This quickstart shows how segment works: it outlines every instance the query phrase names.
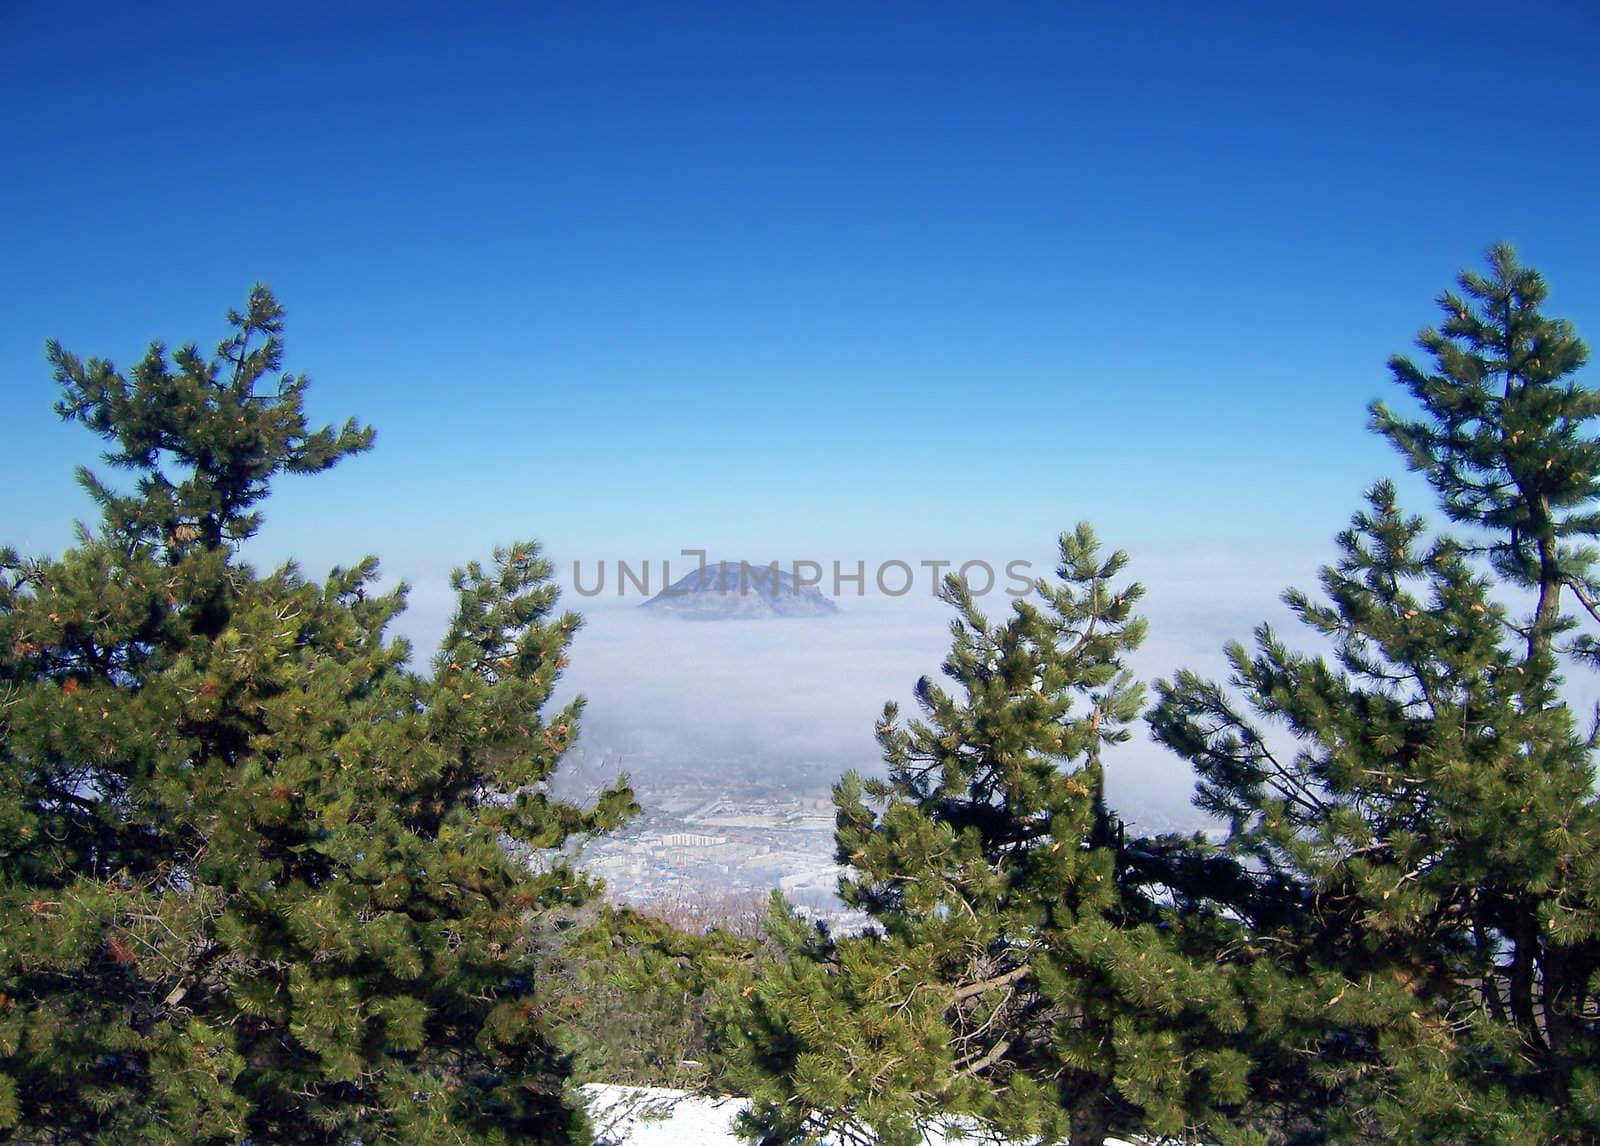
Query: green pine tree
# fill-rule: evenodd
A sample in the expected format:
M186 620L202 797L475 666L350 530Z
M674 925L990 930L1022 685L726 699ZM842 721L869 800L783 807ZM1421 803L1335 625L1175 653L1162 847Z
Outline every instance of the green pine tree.
M4 554L0 609L0 933L0 1125L21 1142L570 1142L584 1137L534 964L532 921L587 898L593 889L558 858L564 840L617 824L634 806L622 785L585 810L551 799L544 786L576 732L579 704L542 717L579 620L557 612L548 563L526 542L454 574L457 608L430 677L409 670L407 644L385 636L406 591L375 592L376 562L370 557L315 584L291 564L262 575L241 560L236 545L259 527L258 506L279 474L318 472L371 446L371 429L309 430L303 411L304 377L280 376L282 309L258 286L214 358L155 346L129 377L51 345L63 413L110 442L107 461L135 476L129 491L81 474L104 519L59 560Z
M1255 652L1230 645L1231 688L1186 673L1158 686L1154 733L1198 769L1201 805L1226 821L1229 836L1217 855L1195 848L1168 871L1245 923L1250 936L1240 980L1252 1018L1254 1100L1286 1133L1326 1141L1581 1142L1600 1134L1600 830L1592 749L1560 695L1558 639L1575 625L1561 610L1562 590L1590 598L1593 474L1600 443L1584 432L1600 403L1567 377L1585 357L1569 325L1537 315L1544 284L1496 247L1489 277L1462 276L1473 306L1447 293L1445 331L1422 333L1439 369L1432 376L1397 358L1392 369L1424 405L1425 419L1407 422L1376 405L1374 424L1431 478L1452 520L1474 527L1466 542L1430 537L1422 520L1401 514L1391 485L1379 484L1340 541L1341 560L1322 574L1325 602L1291 591L1288 605L1332 650L1331 656L1295 652L1269 628L1258 629ZM1484 554L1498 575L1538 594L1532 618L1517 620L1475 558Z
M1390 371L1420 405L1422 417L1408 420L1375 401L1371 422L1434 487L1450 520L1474 527L1472 549L1489 554L1494 568L1512 583L1537 592L1534 616L1518 626L1532 659L1572 625L1562 618L1562 595L1568 589L1591 618L1600 619L1600 584L1596 578L1597 551L1591 543L1600 536L1600 441L1593 429L1600 412L1600 393L1571 378L1587 362L1588 350L1568 320L1547 318L1539 309L1549 292L1539 272L1520 265L1511 247L1501 243L1487 251L1488 275L1467 271L1458 278L1459 292L1445 291L1437 301L1446 318L1438 329L1423 329L1417 342L1434 359L1431 372L1398 355L1390 361ZM1575 647L1593 659L1600 649L1586 634Z
M548 947L551 957L546 973L562 986L557 1014L564 1045L571 1044L589 1074L612 1084L687 1089L726 1095L731 1089L722 1057L712 1045L712 1012L722 997L748 987L755 969L764 963L759 925L751 919L752 934L735 934L726 929L729 918L695 927L687 918L674 923L631 907L599 906L594 926L566 928ZM742 908L752 914L766 902L758 899Z
M1119 552L1102 561L1092 531L1082 526L1062 538L1059 583L1044 583L1002 623L991 623L959 579L948 579L943 596L957 611L953 647L943 666L953 691L924 678L916 690L925 719L903 724L891 704L877 732L888 766L886 780L846 776L836 789L838 859L852 870L840 886L845 902L868 912L876 927L864 936L831 940L779 915L776 934L789 956L757 979L729 1015L735 1073L754 1099L747 1130L765 1143L798 1142L826 1134L845 1140L913 1144L929 1124L972 1119L1014 1139L1098 1144L1113 1130L1179 1134L1216 1106L1242 1101L1247 1062L1230 1043L1245 1025L1224 970L1192 959L1173 936L1167 913L1126 876L1121 828L1104 801L1102 749L1126 739L1142 694L1123 663L1146 629L1132 611L1143 589L1117 583L1127 558Z

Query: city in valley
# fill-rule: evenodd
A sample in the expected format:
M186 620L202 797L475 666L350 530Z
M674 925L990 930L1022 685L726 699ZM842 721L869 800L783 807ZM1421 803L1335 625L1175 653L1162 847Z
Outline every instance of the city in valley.
M826 922L835 931L860 929L867 917L844 907L836 888L846 868L835 861L832 783L851 766L864 774L881 773L881 765L810 760L777 765L749 756L709 756L691 761L660 758L633 751L625 759L642 811L622 829L587 840L576 852L581 869L604 880L610 898L643 908L718 922L757 912L776 888L800 914ZM596 775L616 769L598 765L594 757L577 750L563 765L568 781L557 785L566 796L582 796L573 786L596 786ZM1199 819L1147 813L1139 817L1138 829L1150 833L1193 832ZM604 759L615 759L610 751L598 754Z
M796 769L791 779L756 780L749 761L706 761L698 777L680 772L662 784L660 771L652 768L637 780L643 812L620 831L589 840L578 852L582 869L603 879L612 898L642 907L675 908L691 904L728 910L744 905L756 907L776 888L799 910L838 927L862 923L838 901L836 886L845 869L834 861L834 814L828 787L819 766Z

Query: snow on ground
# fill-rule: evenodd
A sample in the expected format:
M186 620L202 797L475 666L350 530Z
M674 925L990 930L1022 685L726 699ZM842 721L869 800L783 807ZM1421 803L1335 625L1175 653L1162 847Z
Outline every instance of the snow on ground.
M733 1120L746 1104L742 1098L717 1099L670 1089L593 1084L582 1088L595 1131L597 1146L746 1146L732 1131ZM978 1141L934 1129L927 1136L929 1146ZM1107 1139L1107 1146L1132 1146L1120 1140Z
M593 1084L583 1089L598 1146L745 1146L732 1130L733 1119L745 1106L744 1099L715 1099L667 1089Z

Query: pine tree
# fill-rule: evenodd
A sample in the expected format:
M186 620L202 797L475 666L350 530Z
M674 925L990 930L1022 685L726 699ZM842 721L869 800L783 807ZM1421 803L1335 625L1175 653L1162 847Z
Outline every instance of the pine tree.
M455 573L456 611L430 677L408 669L409 647L384 632L404 606L405 587L378 593L371 557L313 583L291 564L262 575L240 559L237 544L259 528L258 506L280 473L315 473L371 446L370 428L308 429L302 377L280 375L283 310L258 286L214 358L154 346L128 379L102 360L81 361L52 343L63 413L110 442L106 460L136 477L128 492L81 474L104 519L59 560L4 554L0 597L0 913L0 1125L25 1142L569 1142L584 1136L533 962L531 921L585 899L593 890L558 858L564 840L616 824L634 805L621 785L586 810L550 799L543 786L575 735L579 704L541 718L579 620L555 611L557 592L535 544L516 544Z
M1430 536L1422 519L1401 514L1392 486L1381 482L1340 540L1341 560L1323 573L1324 602L1293 591L1285 598L1298 617L1332 646L1332 657L1294 652L1269 628L1258 629L1255 653L1230 645L1231 689L1186 672L1159 686L1152 728L1200 773L1199 803L1229 825L1220 855L1193 850L1173 879L1212 879L1209 895L1250 930L1246 994L1255 1045L1252 1091L1259 1108L1287 1112L1284 1124L1324 1132L1330 1141L1587 1142L1600 1130L1600 822L1594 790L1593 738L1580 736L1560 692L1556 640L1574 624L1559 608L1563 588L1588 599L1592 557L1580 540L1595 533L1593 467L1600 444L1582 432L1600 405L1567 377L1585 356L1569 325L1537 315L1544 284L1496 247L1489 277L1462 276L1477 309L1447 293L1445 332L1422 332L1439 370L1428 376L1401 358L1391 367L1422 402L1428 419L1406 423L1378 405L1373 421L1438 488L1448 516L1476 529L1465 541ZM1532 618L1517 621L1474 559L1484 554L1494 572L1539 594Z
M1520 266L1511 247L1501 243L1487 251L1488 275L1465 271L1458 279L1459 292L1446 291L1437 299L1446 321L1419 334L1418 343L1434 359L1431 373L1399 354L1390 360L1391 373L1422 407L1423 418L1405 419L1380 402L1372 404L1372 423L1434 487L1450 520L1475 527L1474 550L1488 553L1496 570L1511 582L1538 592L1534 616L1519 627L1531 658L1550 648L1556 634L1571 627L1561 619L1561 593L1569 588L1590 616L1600 620L1600 583L1596 579L1597 551L1588 543L1600 537L1600 441L1592 425L1600 413L1600 392L1579 385L1571 376L1587 362L1587 349L1568 320L1546 318L1539 309L1549 292L1538 271ZM1600 649L1587 635L1576 647L1593 659Z
M599 908L594 926L566 928L549 947L551 973L562 986L557 1015L564 1041L577 1050L588 1074L614 1084L729 1093L723 1058L711 1044L711 1013L723 996L743 990L763 960L758 918L765 919L767 899L740 902L735 911L749 919L737 921L726 913L731 904L712 905L712 918L701 922L674 911L674 922L640 910L610 905ZM703 900L684 906L698 916L704 909ZM754 930L753 934L734 934L727 925Z
M845 777L835 790L838 858L852 873L840 883L845 903L866 911L876 926L867 935L833 940L779 914L775 933L789 956L752 985L730 1015L736 1074L754 1099L747 1131L770 1144L831 1135L841 1140L914 1143L929 1124L973 1119L1015 1139L1095 1144L1119 1128L1176 1135L1215 1105L1242 1100L1246 1062L1228 1043L1244 1026L1224 972L1190 959L1173 939L1162 907L1123 877L1121 827L1104 803L1102 749L1125 739L1142 695L1123 663L1146 627L1132 612L1143 589L1115 583L1127 560L1120 552L1103 561L1089 528L1062 537L1059 583L1039 583L1037 599L1018 602L1009 620L991 624L960 580L948 579L943 595L958 613L944 670L953 692L923 677L915 695L926 719L904 723L890 704L878 729L888 778Z

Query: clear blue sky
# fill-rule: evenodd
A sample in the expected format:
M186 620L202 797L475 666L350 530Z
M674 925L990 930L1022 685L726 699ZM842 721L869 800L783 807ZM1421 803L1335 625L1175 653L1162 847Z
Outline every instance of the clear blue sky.
M49 4L0 1L0 363L7 470L0 539L33 551L62 549L86 503L69 476L96 444L53 418L44 339L131 366L152 338L214 346L252 281L267 281L290 310L288 367L313 376L312 416L374 422L378 450L325 477L290 482L268 507L264 551L305 554L312 569L371 550L413 579L526 534L565 557L668 557L687 544L750 558L1036 552L1081 516L1119 544L1165 535L1259 546L1332 534L1372 479L1400 466L1364 429L1364 404L1390 389L1383 361L1435 317L1431 298L1492 241L1509 238L1554 284L1552 308L1600 340L1600 16L1593 4L459 4Z

